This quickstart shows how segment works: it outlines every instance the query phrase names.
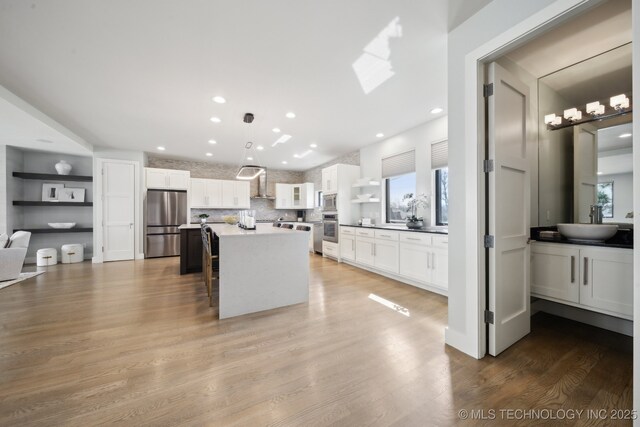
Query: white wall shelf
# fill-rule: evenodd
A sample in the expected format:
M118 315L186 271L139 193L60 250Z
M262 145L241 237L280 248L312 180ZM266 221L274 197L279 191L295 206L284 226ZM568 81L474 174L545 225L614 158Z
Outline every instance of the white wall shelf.
M351 186L354 188L358 188L373 187L380 186L380 182L378 181L370 181L362 183L361 182L357 182Z
M358 199L354 199L350 201L353 203L379 203L381 199L377 198L371 198L369 199L364 200Z

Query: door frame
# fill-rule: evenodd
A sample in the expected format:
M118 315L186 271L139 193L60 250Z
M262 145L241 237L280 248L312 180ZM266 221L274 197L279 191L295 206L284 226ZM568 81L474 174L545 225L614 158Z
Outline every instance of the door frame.
M98 158L96 161L94 194L96 195L94 199L95 218L94 227L94 255L92 259L92 263L104 263L104 258L102 249L104 241L103 212L103 170L105 162L113 162L134 165L134 255L135 259L144 259L144 253L141 246L142 242L140 237L141 233L141 215L139 202L141 197L141 191L140 162L136 161L104 158Z
M466 225L468 231L465 236L465 257L467 265L464 289L464 305L466 313L464 334L447 328L445 342L478 359L487 355L487 333L484 321L484 311L486 307L486 258L483 242L485 227L485 197L483 163L485 156L484 140L485 134L485 119L483 89L485 81L485 66L511 50L529 41L587 9L601 2L601 0L557 0L469 53L465 56L464 75L464 107L465 151L477 155L467 156L464 165L467 172L464 177L466 191L464 195L466 206Z

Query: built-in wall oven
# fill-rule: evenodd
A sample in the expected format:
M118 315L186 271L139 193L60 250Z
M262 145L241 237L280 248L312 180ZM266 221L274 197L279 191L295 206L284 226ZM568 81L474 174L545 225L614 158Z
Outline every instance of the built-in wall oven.
M333 193L335 194L323 194L322 197L323 198L322 209L323 212L336 212L338 211L337 204L337 194Z
M339 226L338 219L338 214L334 212L335 213L323 213L323 240L330 242L338 243Z

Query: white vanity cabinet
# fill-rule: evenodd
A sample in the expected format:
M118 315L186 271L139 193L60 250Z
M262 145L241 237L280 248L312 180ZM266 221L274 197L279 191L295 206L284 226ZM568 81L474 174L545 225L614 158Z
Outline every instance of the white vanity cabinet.
M633 309L633 250L625 249L539 242L533 242L531 256L531 295L626 319L632 319Z
M147 189L162 189L185 190L189 189L190 175L190 171L153 168L145 168L145 185Z

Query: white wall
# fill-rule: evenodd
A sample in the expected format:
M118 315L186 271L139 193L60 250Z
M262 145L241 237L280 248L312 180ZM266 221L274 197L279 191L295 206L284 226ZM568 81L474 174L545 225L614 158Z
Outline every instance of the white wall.
M447 139L447 117L444 116L417 126L399 134L363 148L360 151L360 168L361 177L369 177L375 180L381 180L381 163L383 158L415 149L416 157L416 193L431 195L431 143ZM362 204L361 211L361 216L374 218L376 223L380 223L383 218L382 212L384 208L382 201L380 204ZM423 212L418 212L418 216L424 216L430 225L430 213L428 209ZM375 190L377 196L382 198L383 188Z
M495 0L450 33L448 41L448 100L450 121L448 130L449 140L450 201L449 224L449 321L446 336L447 343L474 357L482 357L484 353L484 324L481 319L481 309L485 296L482 265L484 250L481 246L481 226L484 222L483 196L481 184L480 164L481 140L478 135L482 125L481 74L477 63L482 59L488 61L505 53L504 46L516 47L515 40L523 44L540 32L546 23L571 9L577 14L577 7L588 2L579 0Z
M22 207L12 205L13 200L22 200L23 187L23 183L21 179L14 178L11 174L15 171L23 171L23 158L22 151L10 146L0 145L0 233L5 233L11 237L13 230L23 226L22 215Z
M631 223L634 219L625 218L626 214L633 211L633 174L631 173L622 174L602 175L598 176L598 182L613 182L613 200L614 214L613 218L604 218L602 222Z
M640 99L640 43L637 42L640 40L640 0L632 0L632 7L633 11L632 16L633 40L634 40L632 53L633 63L633 99ZM634 362L633 373L634 377L633 382L633 388L635 391L633 394L633 407L637 412L640 408L640 321L634 321L634 335L633 358ZM634 319L640 319L640 250L635 249L634 252ZM640 173L634 173L633 182L634 229L640 230ZM635 108L633 112L633 128L634 140L640 133L640 109ZM633 153L633 171L640 171L640 150L634 148ZM636 232L634 235L634 248L638 248L640 244L640 237ZM640 421L635 420L634 425L640 425Z

